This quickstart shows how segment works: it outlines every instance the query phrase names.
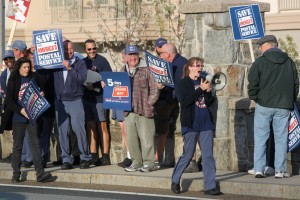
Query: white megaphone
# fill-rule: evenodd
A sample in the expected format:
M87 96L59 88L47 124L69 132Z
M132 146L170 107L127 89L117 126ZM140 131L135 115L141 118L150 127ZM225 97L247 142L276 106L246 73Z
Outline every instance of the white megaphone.
M214 75L213 76L204 71L200 72L200 77L210 82L212 86L216 91L221 90L224 88L227 82L227 79L225 74L221 72L219 72Z

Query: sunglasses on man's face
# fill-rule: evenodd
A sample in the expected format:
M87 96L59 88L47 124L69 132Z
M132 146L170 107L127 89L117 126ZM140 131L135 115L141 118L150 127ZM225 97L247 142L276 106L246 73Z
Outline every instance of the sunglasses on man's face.
M88 48L87 51L96 50L98 48L95 47L93 48Z

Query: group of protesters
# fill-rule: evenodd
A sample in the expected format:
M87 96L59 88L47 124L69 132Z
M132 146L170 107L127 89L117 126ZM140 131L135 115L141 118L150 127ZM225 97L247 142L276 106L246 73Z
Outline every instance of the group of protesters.
M108 111L103 106L103 90L106 86L103 80L92 83L86 82L88 70L99 72L112 72L109 62L97 52L96 42L91 39L85 40L84 47L87 55L84 59L74 49L73 43L65 38L63 42L64 54L63 68L35 70L32 53L35 49L34 46L28 49L24 41L17 40L11 45L12 51L6 51L3 59L7 67L1 75L1 93L4 100L4 112L1 118L1 133L5 130L13 130L13 144L12 161L13 173L12 182L20 182L21 168L34 166L37 173L37 181L41 182L48 181L52 176L50 172L45 172L49 158L49 144L52 131L56 130L60 153L56 163L61 164L61 170L68 170L73 168L75 155L71 152L77 149L80 160L80 168L85 169L93 165L97 166L110 165L110 135L108 129ZM124 168L126 172L150 172L165 167L174 167L171 189L174 193L181 193L179 184L182 173L194 163L196 143L200 144L202 156L201 167L203 166L205 194L216 195L220 193L215 184L216 169L213 154L213 144L214 126L208 107L213 103L215 98L213 94L211 84L199 76L205 64L203 58L193 57L188 60L179 54L175 45L160 37L155 43L155 49L157 56L166 61L172 63L174 84L174 88L156 82L149 69L144 58L140 57L140 49L135 45L127 45L122 52L123 63L122 72L127 72L130 80L132 93L132 110L128 111L118 110L113 110L113 118L117 120L121 127L127 153L125 159L117 165ZM30 123L28 116L20 102L24 90L32 79L36 80L42 94L47 100L51 106L34 124ZM184 142L183 154L175 165L174 150L174 132L181 107L181 126ZM172 152L164 159L165 145L171 145ZM101 158L98 152L101 145ZM99 146L99 135L102 139ZM196 171L200 171L197 165Z

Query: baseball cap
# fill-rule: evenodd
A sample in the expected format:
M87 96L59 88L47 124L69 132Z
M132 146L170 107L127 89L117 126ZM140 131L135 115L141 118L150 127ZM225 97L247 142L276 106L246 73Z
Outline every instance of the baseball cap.
M14 58L15 57L12 50L7 50L5 52L4 51L3 60L10 57Z
M260 45L260 46L267 42L277 43L277 40L275 36L273 35L266 35L264 36L256 42L256 43Z
M27 47L24 41L20 40L15 40L11 46L12 49L15 49L13 48L23 51L27 49Z
M155 47L157 47L161 48L163 45L167 43L167 40L163 38L158 38L155 43Z
M133 54L138 54L139 52L139 50L137 46L135 45L128 45L127 47L126 45L125 52L126 55Z

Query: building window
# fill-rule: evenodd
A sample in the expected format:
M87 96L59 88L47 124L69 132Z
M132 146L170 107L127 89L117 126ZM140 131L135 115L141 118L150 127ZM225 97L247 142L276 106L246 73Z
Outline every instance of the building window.
M108 0L95 0L95 2L94 0L95 4L108 4Z
M49 0L48 3L48 4L50 8L53 7L59 7L66 6L70 6L72 5L74 1L72 0Z

